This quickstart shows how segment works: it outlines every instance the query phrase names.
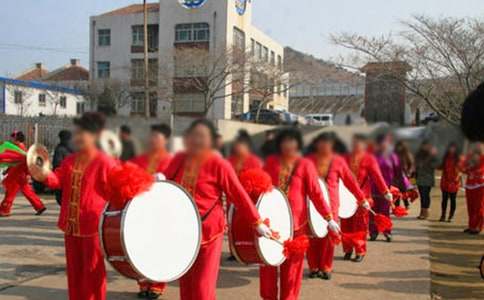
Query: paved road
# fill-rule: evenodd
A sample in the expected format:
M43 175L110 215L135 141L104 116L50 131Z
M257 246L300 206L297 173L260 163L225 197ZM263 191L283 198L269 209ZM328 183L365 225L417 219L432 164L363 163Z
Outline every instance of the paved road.
M403 299L430 299L431 292L429 250L429 233L426 222L417 222L413 219L407 218L395 222L395 242L391 243L380 241L370 243L368 258L362 263L342 262L339 249L333 280L329 282L304 279L301 299L352 299L392 300ZM66 299L66 281L64 273L63 241L62 236L56 228L57 208L53 200L47 200L49 211L42 217L33 216L32 210L24 199L19 198L14 208L14 217L0 220L0 299L5 300L55 300ZM224 260L218 284L218 299L258 299L258 268L241 266L235 263L229 263ZM109 292L108 299L135 299L136 286L134 282L125 279L110 270L109 275ZM175 285L171 285L163 299L178 299L178 291Z

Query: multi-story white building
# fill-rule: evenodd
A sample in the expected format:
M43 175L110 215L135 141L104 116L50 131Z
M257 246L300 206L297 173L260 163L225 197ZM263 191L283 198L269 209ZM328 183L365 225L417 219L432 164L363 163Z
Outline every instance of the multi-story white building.
M150 4L148 8L148 37L149 51L151 110L158 115L172 112L182 115L200 115L205 113L207 101L207 92L199 86L219 79L207 69L212 69L206 62L201 71L193 72L194 65L210 58L214 66L220 63L222 57L234 56L233 48L244 49L243 53L250 53L251 60L282 72L284 51L283 47L252 25L252 4L250 0L162 0L157 3ZM95 81L117 81L119 86L123 86L129 93L129 103L118 112L122 114L141 114L144 110L144 63L143 6L136 4L92 17L90 23L90 65L91 79ZM287 110L288 98L284 88L283 76L278 80L271 93L262 97L245 86L246 82L254 82L251 70L240 82L234 79L234 75L231 71L215 89L211 86L211 90L216 92L210 99L213 103L207 113L210 118L219 119L229 119L236 115L249 110L251 106L263 103L264 107L283 110ZM187 58L191 65L190 70L186 69L183 57L194 53L203 61L194 63L195 59Z
M21 80L0 77L0 114L16 115L23 116L74 116L84 112L85 104L85 99L80 90L42 82Z

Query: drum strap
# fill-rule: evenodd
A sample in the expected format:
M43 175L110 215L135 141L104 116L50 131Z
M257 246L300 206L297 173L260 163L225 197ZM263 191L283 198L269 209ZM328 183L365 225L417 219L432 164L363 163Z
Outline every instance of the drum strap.
M299 165L300 161L299 158L295 163L290 175L289 176L288 180L287 180L283 190L287 195L288 191L288 190L294 175Z
M211 213L219 203L219 200L217 200L207 211L202 217L201 215L201 221L203 222L208 218Z

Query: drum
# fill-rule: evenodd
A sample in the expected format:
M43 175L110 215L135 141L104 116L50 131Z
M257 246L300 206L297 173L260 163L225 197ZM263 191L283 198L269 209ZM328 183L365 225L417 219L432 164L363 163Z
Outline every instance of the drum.
M328 233L328 222L320 214L316 209L312 201L308 197L308 210L309 226L313 237L320 238L324 238ZM329 193L324 180L319 179L319 183L326 203L331 208L330 204Z
M262 237L258 237L253 229L252 224L248 224L246 219L232 206L229 212L229 243L234 255L238 261L244 264L252 264L278 266L282 264L286 259L283 253L283 246L278 242ZM280 242L293 238L293 221L291 209L288 201L285 195L279 189L275 188L272 191L264 194L260 197L256 206L262 219L269 219L271 227L280 234Z
M342 180L340 180L339 185L339 195L340 203L338 214L341 219L347 219L353 216L356 212L358 208L358 202L354 195L352 194L344 184Z
M121 274L132 279L156 282L168 282L176 280L182 276L190 269L198 255L202 241L201 220L196 205L188 193L181 186L167 181L155 182L150 190L136 197L126 205L123 210L113 210L108 204L102 215L99 228L101 243L107 261Z

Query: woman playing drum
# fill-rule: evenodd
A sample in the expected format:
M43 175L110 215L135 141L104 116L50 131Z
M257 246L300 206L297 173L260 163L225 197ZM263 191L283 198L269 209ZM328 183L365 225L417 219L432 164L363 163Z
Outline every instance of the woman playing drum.
M337 232L340 230L338 225L333 219L329 208L326 204L318 181L317 173L312 163L301 156L300 151L303 146L301 134L297 129L286 129L279 134L276 140L278 154L267 157L265 169L271 177L274 185L280 188L286 195L290 204L294 221L294 237L309 234L308 219L307 196L312 200L318 212L328 221L330 230ZM298 299L303 275L304 257L290 257L279 267L280 271L279 277L280 279L280 292L278 295L278 268L270 266L262 266L260 269L260 290L261 298L266 299L271 299L291 300Z
M166 177L182 185L194 198L200 213L203 224L202 228L203 236L202 246L193 267L180 280L180 299L185 300L211 300L216 299L216 284L219 270L225 224L224 212L221 199L224 192L238 209L246 215L248 222L252 223L259 234L268 238L272 236L271 230L263 224L253 202L244 190L230 164L213 150L216 134L213 124L209 121L203 119L193 122L187 130L184 139L186 151L176 154L166 171Z
M257 169L262 168L262 162L256 155L252 153L252 141L249 135L245 130L241 130L236 138L233 143L230 156L227 158L230 163L234 169L237 175L239 175L243 172L250 169Z
M319 177L325 179L328 189L333 216L337 219L340 204L339 193L340 179L349 190L356 198L360 205L369 208L369 204L359 186L356 180L348 167L344 158L333 152L335 137L333 133L322 133L312 142L311 151L307 158L314 164L318 172ZM334 252L335 246L330 239L330 235L322 239L318 238L311 238L307 255L311 278L331 279L331 274L333 266Z

